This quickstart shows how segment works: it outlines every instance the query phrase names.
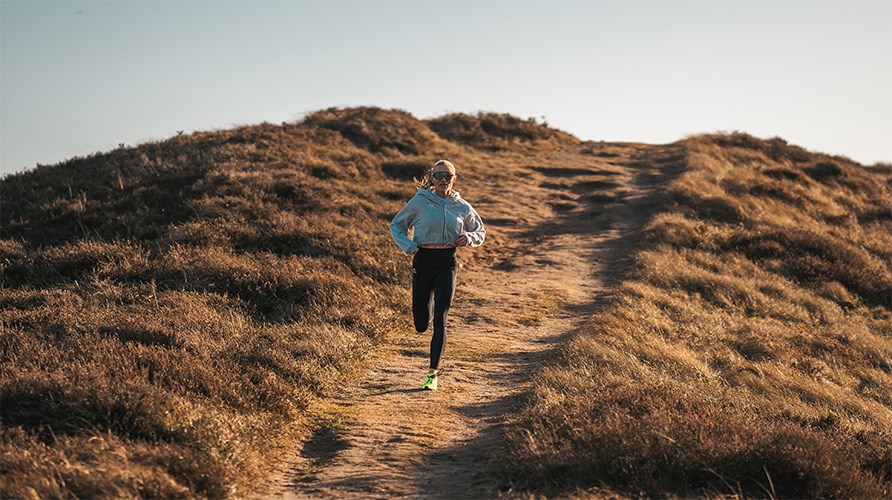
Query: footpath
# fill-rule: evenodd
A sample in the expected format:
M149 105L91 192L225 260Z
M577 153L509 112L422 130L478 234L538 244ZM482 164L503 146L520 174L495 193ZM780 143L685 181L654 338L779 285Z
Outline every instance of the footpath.
M357 383L313 409L318 430L270 484L268 498L362 498L389 497L464 498L496 497L505 486L492 473L492 465L504 450L504 429L511 423L538 368L554 356L556 348L608 299L609 290L621 277L628 248L633 244L660 187L683 158L673 146L589 143L550 155L545 163L508 167L488 186L475 182L469 199L487 223L487 245L494 245L488 259L471 258L459 269L456 297L448 319L448 338L437 392L419 389L427 369L430 334L410 331L377 347ZM481 249L459 249L460 266L464 256Z

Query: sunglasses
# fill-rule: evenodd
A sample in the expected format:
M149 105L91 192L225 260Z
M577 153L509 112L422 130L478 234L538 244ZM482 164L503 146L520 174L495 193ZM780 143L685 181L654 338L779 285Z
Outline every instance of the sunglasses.
M433 174L432 172L432 177L436 180L446 179L447 181L452 179L455 176L451 173L447 172L434 172Z

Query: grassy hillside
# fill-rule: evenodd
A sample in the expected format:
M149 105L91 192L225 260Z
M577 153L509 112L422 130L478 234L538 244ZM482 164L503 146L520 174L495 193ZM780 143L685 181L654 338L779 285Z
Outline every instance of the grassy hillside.
M632 257L633 267L606 307L576 333L555 362L538 373L529 402L512 432L512 449L505 471L514 488L555 494L577 491L653 496L736 495L763 497L888 497L892 492L892 172L888 167L865 168L846 159L810 153L779 140L762 141L743 134L694 137L682 142L687 170L668 186L657 213L645 228L642 243Z
M308 404L346 382L370 348L390 334L408 331L408 261L389 240L389 219L415 192L410 179L443 155L456 162L465 178L484 178L488 173L473 170L480 159L550 150L577 139L530 121L496 114L453 115L424 123L401 111L359 108L323 110L295 124L249 126L226 131L197 133L69 161L4 178L0 186L2 213L0 312L0 420L0 497L138 496L167 497L243 495L260 474L307 433L304 420Z
M4 178L0 186L0 323L0 497L244 496L268 468L308 435L307 408L351 379L376 344L408 331L408 261L389 240L389 219L415 191L410 179L441 156L455 161L474 201L473 185L498 181L502 167L525 168L577 139L536 122L501 114L452 115L421 121L397 109L357 108L318 111L300 122L193 134L69 161ZM617 264L631 262L610 300L562 349L557 360L538 373L527 404L512 428L504 474L514 489L561 495L585 490L618 494L877 497L892 495L892 168L865 168L846 159L810 153L777 139L766 141L736 134L694 137L671 146L684 152L685 170L656 199L639 202L654 211ZM462 258L470 266L499 263L506 244L495 230L485 246ZM523 209L522 182L505 189L507 200L480 197L479 202Z

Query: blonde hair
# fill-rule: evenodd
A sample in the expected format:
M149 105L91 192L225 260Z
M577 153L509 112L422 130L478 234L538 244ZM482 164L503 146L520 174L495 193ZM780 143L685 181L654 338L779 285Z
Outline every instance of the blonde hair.
M426 188L433 185L432 176L433 169L438 166L443 165L450 169L453 174L456 174L456 169L453 163L447 160L439 160L432 166L426 169L421 180L414 177L412 178L417 188Z

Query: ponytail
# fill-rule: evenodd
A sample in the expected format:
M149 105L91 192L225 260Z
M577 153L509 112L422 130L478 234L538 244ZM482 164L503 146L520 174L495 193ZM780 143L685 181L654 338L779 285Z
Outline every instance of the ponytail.
M447 166L455 175L456 171L455 166L448 160L439 160L433 165L427 168L424 173L421 180L413 177L413 181L417 189L428 188L433 185L432 171L436 166L443 165Z

